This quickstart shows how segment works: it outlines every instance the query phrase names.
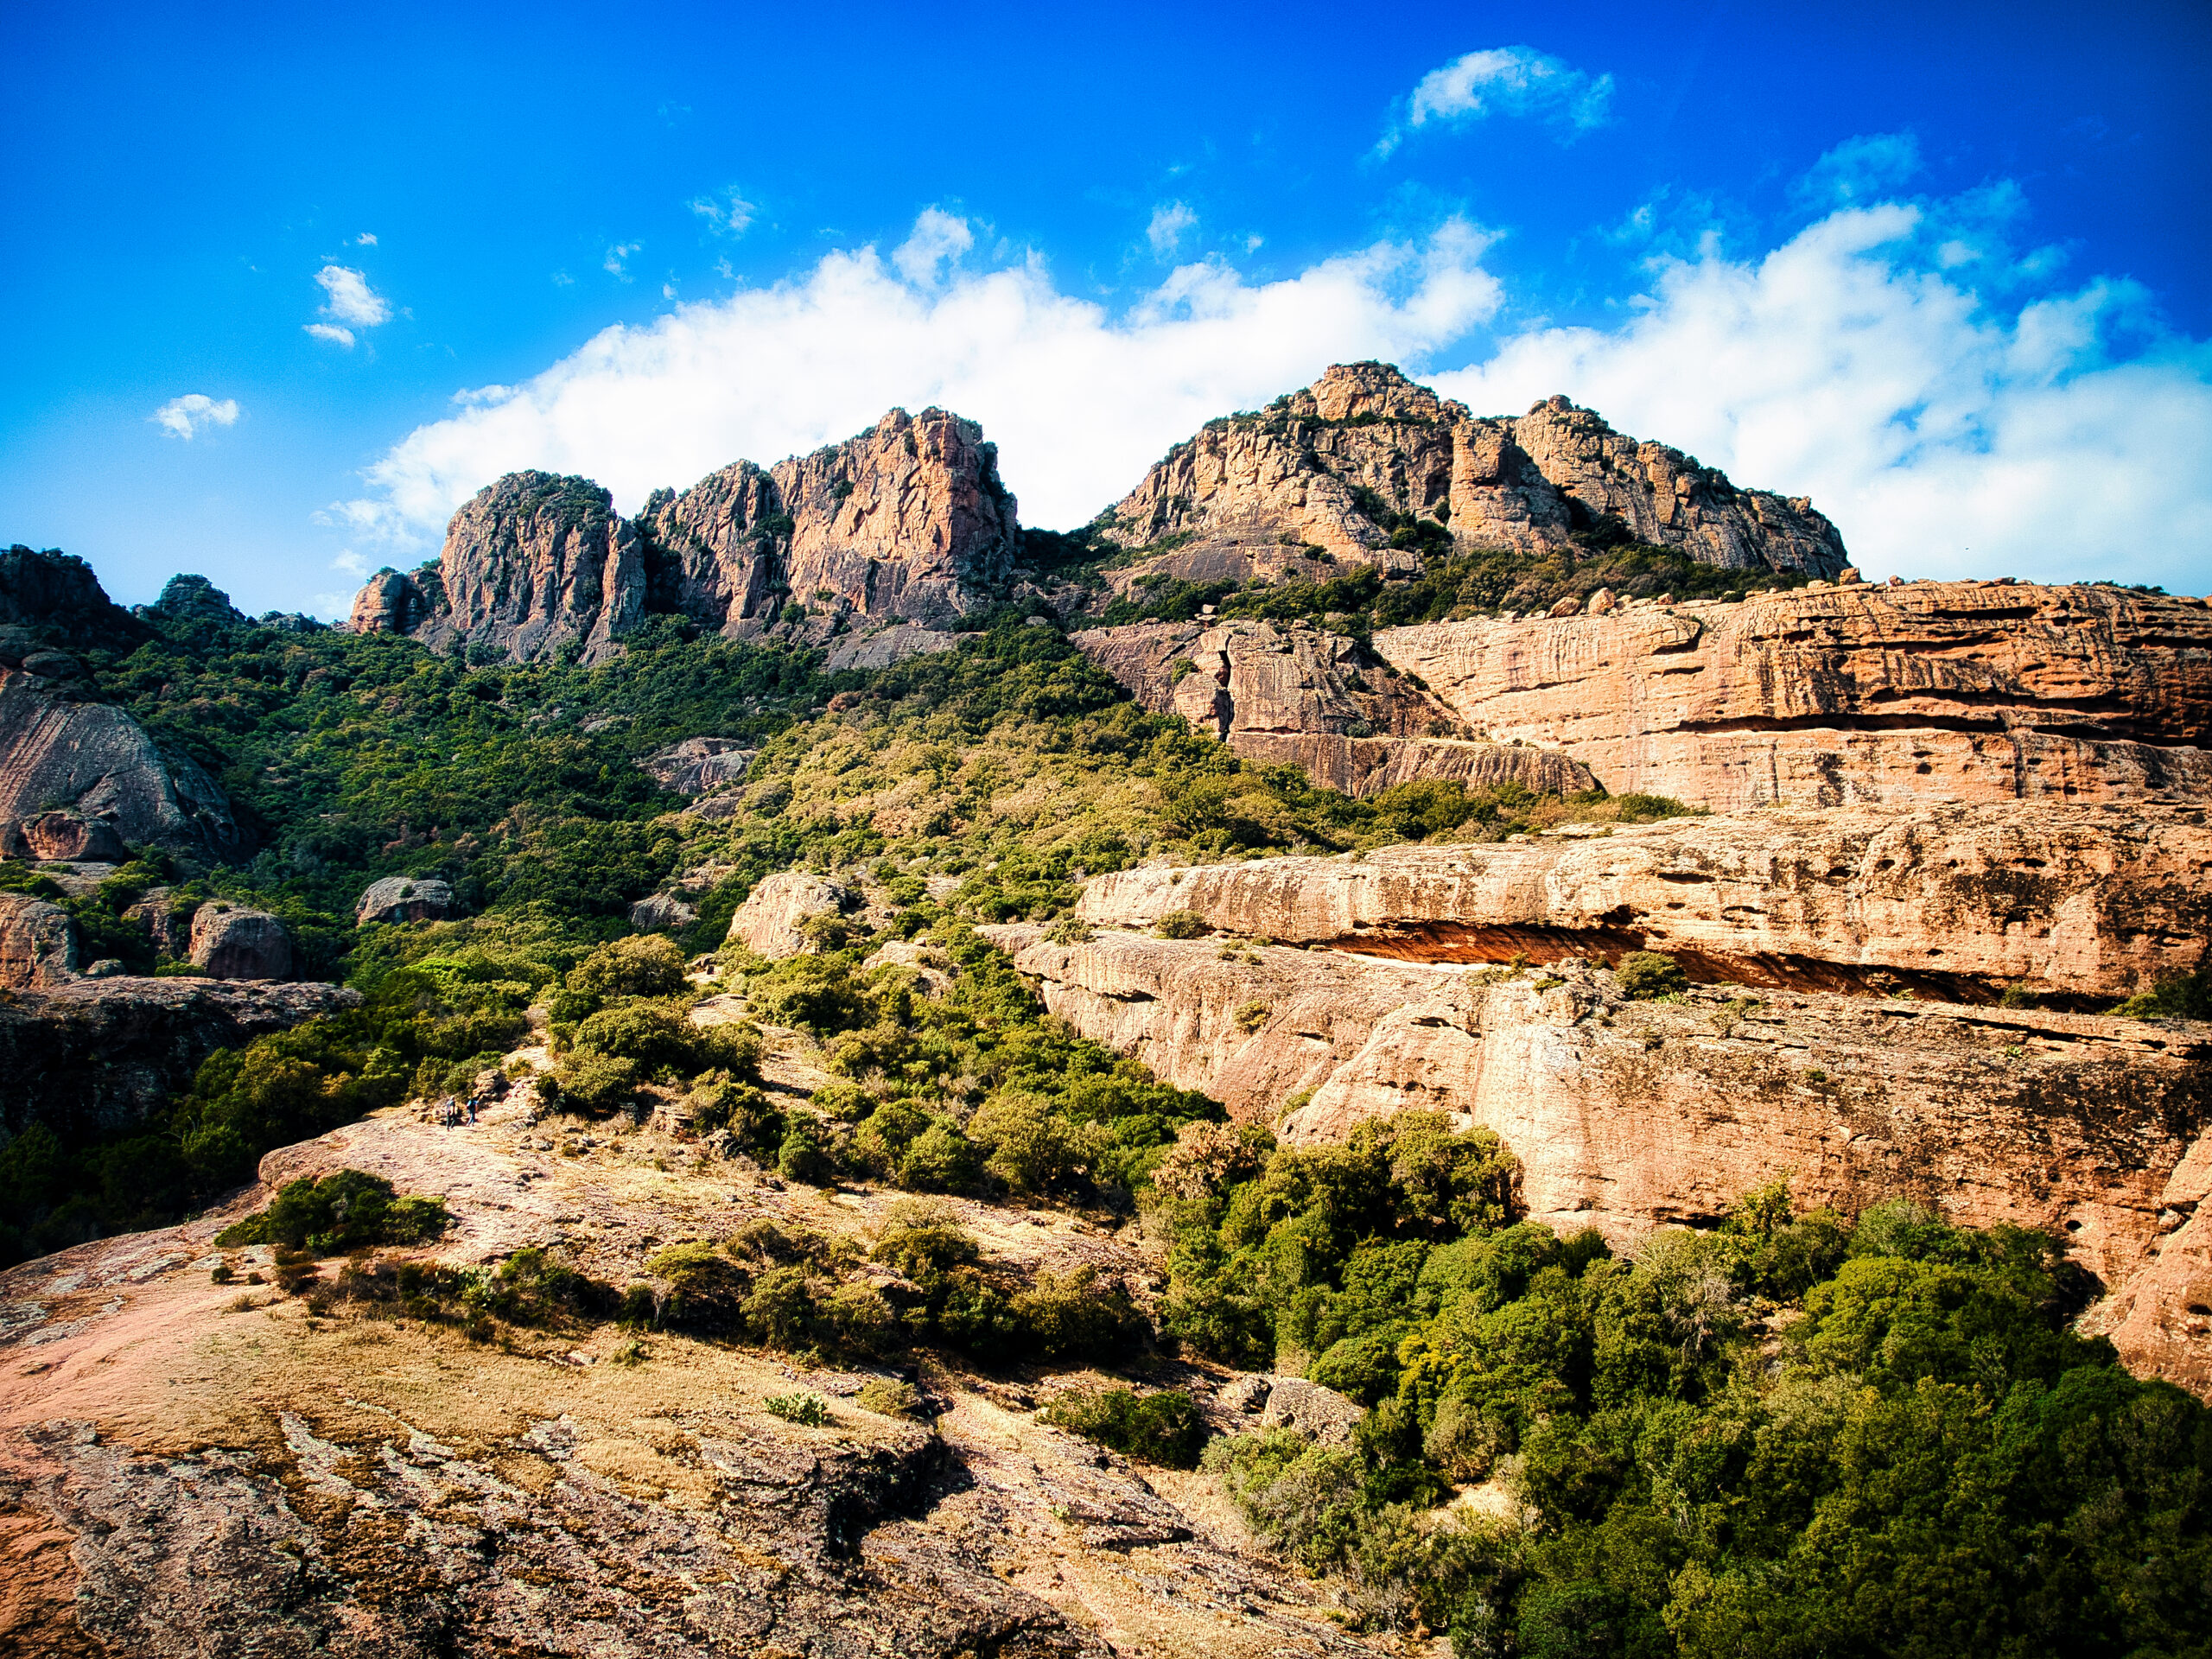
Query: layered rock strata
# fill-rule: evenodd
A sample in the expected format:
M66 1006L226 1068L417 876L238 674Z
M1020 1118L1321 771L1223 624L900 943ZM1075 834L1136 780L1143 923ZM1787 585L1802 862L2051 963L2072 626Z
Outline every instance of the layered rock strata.
M2142 1305L2114 1333L2174 1327L2211 1285L2188 1268L2138 1281L2189 1218L2171 1200L2212 1118L2212 1027L1802 993L1700 986L1669 1002L1624 1001L1611 975L1573 962L1522 970L1392 963L1271 945L1224 954L1216 944L1104 932L1085 944L1048 944L1032 929L998 929L1054 1013L1082 1032L1294 1141L1340 1140L1361 1122L1416 1106L1493 1128L1520 1160L1520 1199L1529 1215L1564 1230L1593 1225L1623 1245L1659 1224L1713 1224L1748 1189L1783 1179L1801 1208L1830 1203L1852 1212L1889 1196L1913 1197L1961 1224L2010 1223L2053 1232L2107 1286ZM2212 1347L2142 1340L2124 1354L2200 1388L2212 1386Z
M2085 1006L2107 1003L2212 962L2212 830L2204 808L2010 803L1903 810L1869 808L1673 819L1594 836L1560 834L1507 842L1388 848L1361 855L1281 858L1179 868L1148 866L1091 879L1078 912L1100 925L1147 927L1169 912L1192 911L1221 932L1424 962L1540 961L1650 949L1674 954L1694 980L1838 991L1910 991L1979 1004L2015 988Z
M247 849L227 798L209 775L186 756L165 754L130 715L102 701L78 660L66 653L31 645L12 628L0 636L0 851L34 852L32 832L58 808L122 841L219 857Z
M1384 659L1424 682L1458 716L1497 737L1559 749L1587 765L1611 791L1660 793L1725 810L1752 804L2207 798L2212 786L2212 604L2100 586L2041 587L1996 582L1923 582L1759 594L1738 603L1636 604L1605 615L1437 623L1377 632L1373 646Z
M1194 728L1226 742L1238 755L1262 764L1298 766L1318 783L1358 796L1421 778L1455 779L1472 787L1512 780L1544 794L1592 788L1595 779L1580 764L1554 753L1485 741L1439 702L1350 638L1301 626L1235 620L1218 624L1141 624L1077 632L1071 639L1155 713L1183 715Z
M1677 450L1614 433L1597 414L1554 397L1520 417L1478 417L1382 364L1336 365L1309 389L1286 396L1260 412L1217 420L1175 448L1098 522L1103 537L1130 549L1158 549L1131 576L1157 570L1192 582L1325 574L1347 563L1398 571L1419 569L1421 540L1402 521L1429 521L1442 545L1545 551L1592 535L1679 549L1703 564L1836 576L1847 560L1837 530L1805 499L1741 489Z

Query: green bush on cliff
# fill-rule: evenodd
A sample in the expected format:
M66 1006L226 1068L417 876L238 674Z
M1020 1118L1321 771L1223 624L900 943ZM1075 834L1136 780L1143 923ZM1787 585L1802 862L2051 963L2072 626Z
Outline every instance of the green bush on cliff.
M319 1179L303 1177L281 1186L267 1208L239 1220L217 1236L216 1243L226 1247L269 1243L327 1255L387 1245L410 1245L430 1242L442 1233L448 1221L441 1198L397 1195L390 1181L357 1170L342 1169Z

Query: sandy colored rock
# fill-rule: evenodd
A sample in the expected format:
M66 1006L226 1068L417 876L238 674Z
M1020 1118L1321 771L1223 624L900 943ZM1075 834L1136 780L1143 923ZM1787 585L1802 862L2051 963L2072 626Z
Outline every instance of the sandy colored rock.
M798 871L787 871L768 875L757 885L733 916L727 938L772 960L809 952L816 947L800 928L808 918L827 913L839 913L853 906L858 897L844 886L828 878Z
M911 657L956 648L963 640L979 636L899 623L842 635L830 645L823 666L829 671L883 669Z
M1113 580L1119 589L1153 570L1197 582L1337 575L1349 563L1399 571L1419 569L1420 554L1393 541L1393 519L1429 520L1447 546L1548 550L1605 526L1713 565L1834 574L1847 561L1837 531L1804 499L1735 488L1723 475L1669 448L1616 434L1595 414L1554 397L1520 417L1478 417L1383 364L1335 365L1317 383L1252 415L1218 419L1167 454L1103 520L1106 536L1129 549L1158 550Z
M1675 1002L1624 1001L1611 975L1567 963L1522 972L1389 962L1270 945L1223 961L1215 944L1105 932L1083 946L1057 946L1001 930L1052 1010L1084 1034L1141 1059L1166 1080L1205 1091L1292 1141L1343 1140L1358 1123L1416 1106L1493 1128L1521 1161L1520 1197L1529 1216L1564 1230L1595 1225L1618 1246L1662 1224L1712 1224L1753 1186L1784 1179L1800 1207L1832 1204L1850 1212L1896 1194L1923 1200L1962 1224L2012 1224L2052 1232L2117 1295L2159 1261L2173 1179L2212 1123L2212 1027L1779 991L1748 997L1731 988L1696 987ZM2203 1387L2205 1350L2193 1345L2185 1363L2148 1344L2125 1356Z
M2197 806L2000 803L1967 807L1781 810L1618 826L1609 834L1381 849L1359 856L1281 858L1178 868L1148 866L1091 879L1078 910L1093 925L1147 928L1169 911L1192 910L1222 932L1427 961L1504 962L1521 953L1535 962L1647 949L1675 954L1693 979L1810 989L1905 990L1986 1002L2014 987L2086 1003L2112 1001L2205 965L2212 936L2212 826Z
M1744 601L1632 606L1605 616L1436 623L1376 632L1376 651L1491 737L1559 749L1585 763L1613 793L1656 792L1724 810L1760 803L1831 805L1855 802L2205 798L2212 788L2212 607L2206 601L2101 587L1921 582L1758 594Z
M1076 632L1071 640L1155 713L1183 715L1196 729L1225 741L1236 754L1261 764L1300 766L1318 783L1360 796L1421 778L1456 779L1472 787L1511 781L1546 794L1588 789L1594 781L1585 768L1560 755L1484 741L1454 715L1350 638L1299 625L1236 620L1219 624L1140 624Z
M1272 1378L1260 1412L1259 1425L1262 1430L1293 1429L1325 1445L1349 1445L1353 1429L1364 1414L1364 1408L1341 1394L1299 1376L1278 1376Z
M15 827L22 846L30 857L46 861L122 863L130 856L111 818L89 817L79 812L64 810L42 813L22 821Z
M430 617L431 600L410 576L387 568L372 575L353 598L346 627L353 633L411 633Z
M67 983L77 978L84 965L83 948L73 920L61 906L21 893L0 893L0 988L42 988Z
M448 882L434 878L396 876L379 879L365 887L356 904L356 925L378 922L401 925L448 918L460 914L460 905Z
M683 740L639 761L638 765L667 789L689 796L702 796L741 781L758 750L736 739L702 736Z
M270 913L213 899L200 906L194 913L190 934L189 961L214 978L231 980L284 980L292 976L293 952L290 939L281 920Z

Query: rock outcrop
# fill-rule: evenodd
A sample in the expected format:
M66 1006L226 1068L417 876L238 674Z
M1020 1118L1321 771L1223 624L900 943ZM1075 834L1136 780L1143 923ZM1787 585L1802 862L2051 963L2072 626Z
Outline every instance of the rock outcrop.
M801 954L817 948L803 930L804 924L816 916L842 913L858 906L860 896L839 882L802 871L784 871L763 878L734 913L726 938L772 960Z
M72 646L132 643L145 639L149 630L107 596L86 561L54 550L40 552L18 543L0 552L0 633L22 628L37 642Z
M1675 954L1693 979L1809 990L1904 992L1986 1003L2012 989L2098 1007L2212 963L2212 829L2203 808L2013 803L1912 810L1787 810L1617 827L1610 834L1385 849L1357 856L1280 858L1179 868L1147 866L1091 879L1080 899L1080 915L1097 925L1147 927L1168 912L1192 911L1223 932L1425 962L1545 961L1648 949Z
M474 648L518 662L546 656L574 643L588 664L606 659L618 637L635 625L645 607L645 573L635 530L613 512L610 494L588 480L532 471L506 475L480 493L451 519L440 562L436 594L424 594L429 617L416 631L433 648ZM381 594L384 579L372 579ZM422 573L412 582L421 591Z
M232 626L245 621L245 616L232 605L228 595L203 575L183 574L172 576L149 610L175 620L200 620Z
M38 814L16 823L10 832L0 832L0 851L43 861L121 863L130 855L111 817L89 817L79 810L63 810Z
M435 564L410 575L387 568L372 575L354 597L346 626L355 633L411 633L430 619L434 605L425 586L442 595L442 581Z
M1457 779L1474 787L1511 780L1543 794L1592 789L1595 779L1581 765L1556 753L1489 741L1353 639L1298 625L1232 621L1215 624L1139 624L1075 632L1071 639L1155 713L1183 715L1195 728L1224 741L1238 755L1262 764L1298 766L1318 783L1358 796L1424 777Z
M1338 952L1255 946L1225 957L1214 944L1104 932L1083 945L1048 944L1032 928L992 930L1040 983L1046 1005L1084 1034L1142 1060L1164 1079L1211 1093L1239 1117L1271 1122L1289 1141L1339 1140L1361 1121L1415 1106L1494 1128L1521 1161L1520 1197L1529 1216L1566 1230L1591 1224L1623 1243L1662 1223L1710 1224L1745 1190L1785 1179L1797 1204L1856 1210L1893 1194L1920 1198L1960 1223L2033 1226L2068 1240L2076 1259L2122 1294L2186 1217L2167 1202L2175 1179L2212 1123L2212 1027L1802 993L1700 986L1668 1002L1625 1001L1611 975L1570 962L1522 971L1376 961ZM2130 1357L2158 1365L2148 1347Z
M688 796L702 796L741 782L758 750L735 739L702 736L683 740L639 761L638 765L666 789Z
M1999 582L1924 582L1759 594L1739 603L1636 604L1601 616L1449 622L1377 631L1374 649L1403 672L1417 677L1462 719L1495 736L1558 749L1586 764L1611 791L1660 793L1725 810L1748 804L2066 799L2207 798L2212 783L2212 604L2100 586L2039 587Z
M892 623L882 626L844 634L831 643L823 666L830 671L884 669L911 657L953 649L967 639L978 637L976 633L952 632L909 624Z
M79 977L86 960L78 931L67 912L57 905L18 893L0 893L0 989L49 988L71 982Z
M446 919L461 914L461 907L449 883L438 879L395 876L379 879L365 887L356 905L356 925L377 922L401 925Z
M19 630L0 630L0 838L9 849L29 849L30 828L60 809L128 842L221 856L245 850L246 843L222 790L187 756L164 754L131 715L102 701L74 657L29 645Z
M1595 414L1554 397L1518 418L1478 417L1382 364L1336 365L1310 388L1280 398L1261 412L1216 420L1154 466L1140 485L1098 521L1103 537L1131 550L1158 550L1130 577L1157 570L1192 582L1331 574L1347 563L1398 571L1420 568L1421 545L1547 550L1584 538L1633 539L1681 550L1703 564L1836 576L1847 563L1840 534L1807 500L1740 489L1679 451L1615 433Z
M189 977L117 976L49 983L0 1003L0 1121L12 1134L32 1122L47 1122L70 1144L132 1132L167 1109L212 1052L359 1004L358 992L316 982L240 982Z
M193 918L189 947L189 962L217 980L289 980L295 966L291 940L283 923L273 914L213 899L199 906Z

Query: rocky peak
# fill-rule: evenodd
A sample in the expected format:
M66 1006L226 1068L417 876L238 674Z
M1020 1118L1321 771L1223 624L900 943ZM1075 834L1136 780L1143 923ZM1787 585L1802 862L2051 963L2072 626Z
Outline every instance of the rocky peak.
M1326 575L1346 562L1402 571L1456 550L1506 548L1536 553L1565 546L1634 540L1681 550L1707 565L1840 575L1847 560L1839 532L1804 499L1741 489L1677 450L1617 434L1596 414L1555 396L1519 417L1478 417L1384 364L1332 366L1312 387L1284 396L1257 413L1218 419L1173 449L1099 522L1108 539L1159 553L1117 580L1124 583L1156 570L1189 582Z
M683 613L708 627L734 632L750 632L770 623L786 589L782 570L792 527L770 474L751 461L741 461L713 473L683 493L660 490L650 497L637 519L648 571L650 603L657 610Z
M232 605L228 595L203 575L181 574L172 576L149 610L175 620L200 619L227 625L241 624L247 619Z
M107 596L89 565L83 559L55 550L38 551L17 543L0 553L0 628L25 631L39 639L75 644L144 639L146 629Z
M586 479L531 471L508 474L480 493L451 519L440 563L443 604L428 594L432 613L422 630L429 642L485 647L518 661L543 655L572 641L582 645L585 661L602 659L615 638L633 625L645 606L645 570L635 531L613 512L610 493Z

